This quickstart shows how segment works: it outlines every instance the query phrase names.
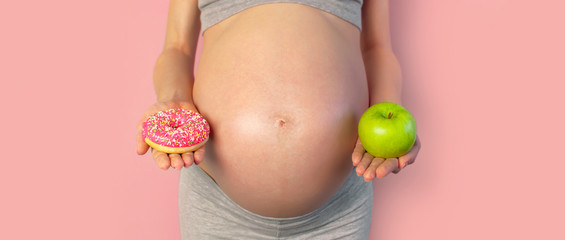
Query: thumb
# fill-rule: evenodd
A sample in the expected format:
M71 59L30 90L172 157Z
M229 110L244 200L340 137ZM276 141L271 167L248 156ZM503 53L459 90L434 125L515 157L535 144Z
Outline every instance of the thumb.
M142 155L146 153L148 151L149 147L149 146L144 140L142 133L142 125L140 124L139 123L137 127L136 142L136 151L138 155Z
M365 152L365 150L361 143L360 139L358 137L352 154L352 161L354 166L356 166L360 163L361 159Z

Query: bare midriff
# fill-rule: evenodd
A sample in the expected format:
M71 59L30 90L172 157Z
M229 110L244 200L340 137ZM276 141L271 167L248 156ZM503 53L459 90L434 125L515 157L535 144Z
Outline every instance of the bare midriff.
M193 88L193 101L199 111L210 123L211 131L204 159L200 166L235 203L256 214L272 217L290 217L302 215L319 208L337 192L353 169L351 158L357 136L357 123L369 104L367 82L360 47L360 31L354 25L336 16L318 9L303 5L290 3L272 3L250 8L236 14L211 27L204 32L203 50L199 61Z

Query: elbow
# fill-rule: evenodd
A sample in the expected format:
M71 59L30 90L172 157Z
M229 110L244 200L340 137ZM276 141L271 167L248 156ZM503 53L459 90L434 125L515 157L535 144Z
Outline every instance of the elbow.
M191 49L187 44L177 43L172 42L172 43L166 43L163 49L163 53L168 52L176 52L184 54L188 56L189 56L193 55L194 51L194 49Z

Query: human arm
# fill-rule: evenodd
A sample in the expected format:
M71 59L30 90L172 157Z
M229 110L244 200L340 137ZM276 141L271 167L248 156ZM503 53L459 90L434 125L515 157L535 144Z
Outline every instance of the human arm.
M384 101L393 102L402 105L401 88L402 90L402 74L400 65L392 48L390 33L389 14L389 5L388 0L376 0L374 1L366 1L363 6L362 11L363 20L362 18L363 29L361 36L361 50L365 66L369 90L370 106Z
M194 79L194 75L193 70L196 47L200 30L200 14L197 0L170 0L164 47L154 66L153 81L157 102L148 108L138 123L137 128L137 154L142 155L148 151L149 147L144 141L141 131L142 122L149 116L159 111L178 107L198 112L193 102L192 95L192 90ZM183 166L188 167L194 162L198 164L203 160L204 150L204 146L193 152L182 154L168 154L155 150L152 151L152 156L160 168L165 170L172 166L179 169Z
M200 30L200 13L197 0L171 0L169 8L166 31L165 41L163 49L155 64L153 77L155 90L158 102L177 101L186 101L192 103L192 88L194 80L193 68L194 64L197 43Z
M382 102L392 102L402 105L402 75L401 68L396 56L393 51L391 42L389 18L389 5L388 0L375 0L365 2L362 8L362 18L363 30L361 33L361 50L364 61L369 91L369 98L370 106ZM414 145L408 153L398 158L376 158L367 153L358 138L352 156L353 165L357 166L356 172L360 177L362 174L366 181L372 181L375 177L381 178L389 174L390 172L397 173L406 166L414 162L421 145L418 136Z

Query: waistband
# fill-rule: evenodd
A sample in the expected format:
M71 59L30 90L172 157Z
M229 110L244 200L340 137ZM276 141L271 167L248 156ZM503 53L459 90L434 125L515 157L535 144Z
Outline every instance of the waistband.
M283 218L263 216L252 212L242 207L229 198L222 190L198 165L193 165L187 169L182 169L191 171L200 181L196 180L191 182L197 184L202 181L197 188L202 189L202 197L214 201L218 201L217 205L224 214L228 214L235 219L245 220L247 227L256 229L263 231L270 229L275 233L285 232L288 234L296 234L304 231L308 231L307 227L321 226L325 224L336 220L346 215L350 212L365 208L368 200L372 203L372 186L371 182L366 182L356 174L355 170L353 169L347 179L337 192L325 203L320 207L310 212L300 216Z

